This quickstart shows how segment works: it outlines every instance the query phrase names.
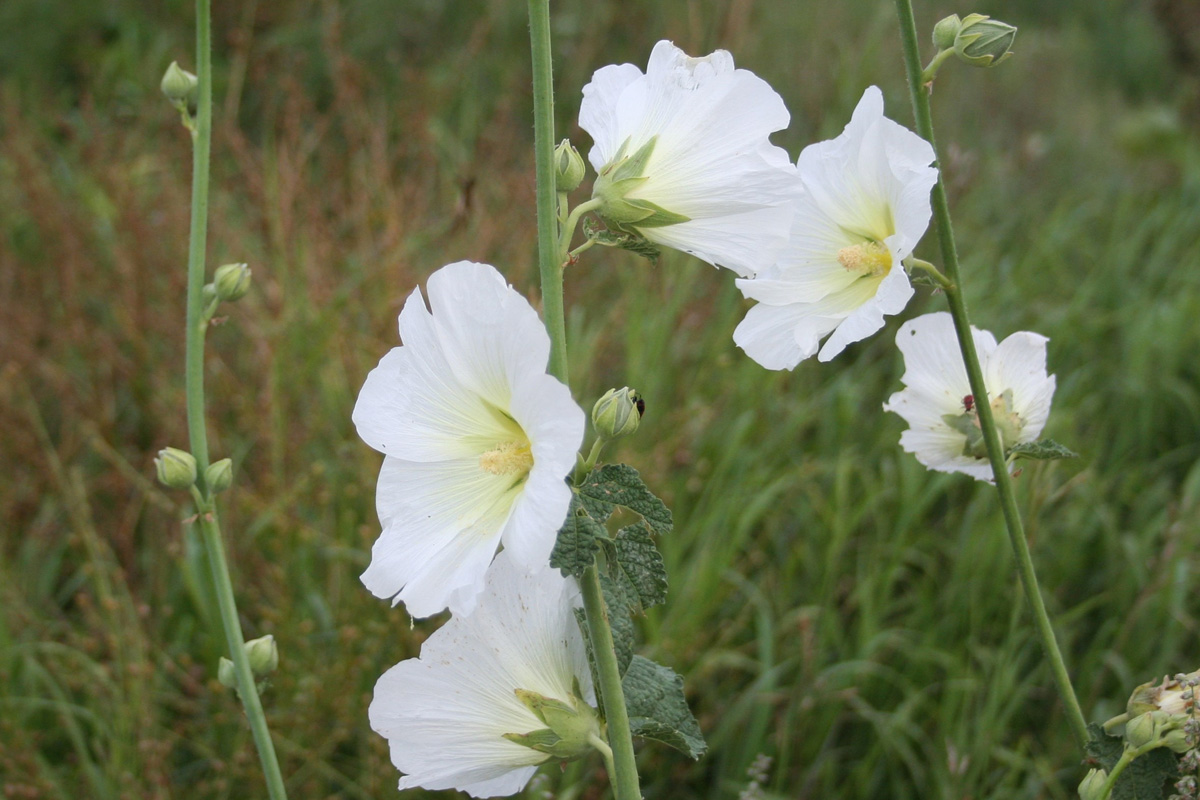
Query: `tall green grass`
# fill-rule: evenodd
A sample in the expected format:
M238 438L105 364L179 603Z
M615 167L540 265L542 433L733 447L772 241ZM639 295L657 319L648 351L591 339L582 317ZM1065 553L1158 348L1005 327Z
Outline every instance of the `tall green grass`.
M572 374L582 404L612 385L635 385L648 399L644 428L612 454L637 466L676 510L676 530L661 543L673 580L669 603L642 620L643 647L684 675L711 754L696 764L650 745L641 749L648 798L736 798L757 755L772 757L765 793L774 798L1069 798L1082 772L1022 604L993 493L966 478L930 474L897 447L902 421L880 411L903 369L892 342L898 320L833 363L768 374L740 354L730 336L745 307L728 274L675 255L654 269L628 255L592 251L567 276ZM356 581L377 531L372 492L379 459L356 439L348 415L366 372L396 340L395 316L405 295L434 268L463 257L495 263L527 295L536 292L527 42L523 7L498 1L216 4L218 88L211 257L252 263L256 288L209 337L213 454L234 457L239 481L226 502L230 553L247 635L276 634L282 665L265 698L292 797L393 797L397 776L365 716L375 678L435 630L372 598ZM199 545L179 524L187 509L147 480L156 449L183 441L182 326L189 145L156 86L165 63L190 53L190 4L18 2L0 5L0 450L9 467L0 496L0 781L9 797L243 798L260 793L256 758L237 703L214 679L221 641ZM1187 111L1189 75L1171 63L1149 9L1123 3L1010 4L980 9L1022 25L1016 57L994 72L946 68L933 98L975 321L1000 336L1025 328L1047 334L1059 389L1047 434L1081 451L1081 460L1028 467L1017 482L1036 560L1087 715L1112 716L1136 683L1200 665L1196 641L1200 464L1200 185ZM643 60L660 36L698 53L722 45L778 88L794 113L788 149L838 133L867 83L883 86L891 115L910 125L890 4L590 4L567 0L555 6L559 128L586 146L573 121L582 84L602 64ZM529 796L603 797L598 761L544 775ZM921 3L920 24L974 7ZM1145 111L1176 121L1137 139ZM922 293L904 316L943 307Z

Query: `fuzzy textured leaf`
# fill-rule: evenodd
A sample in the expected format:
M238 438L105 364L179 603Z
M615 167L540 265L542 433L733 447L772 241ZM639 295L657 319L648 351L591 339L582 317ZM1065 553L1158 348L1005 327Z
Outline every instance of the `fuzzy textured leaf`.
M641 656L634 656L621 683L627 703L633 735L662 742L697 760L704 753L707 747L698 725L687 704L683 689L683 678L669 668L657 664Z
M619 581L612 579L605 575L600 575L601 586L611 628L616 656L620 673L625 674L633 657L635 637L634 625L632 619L633 605L636 601Z
M550 557L550 566L557 568L565 575L582 576L584 571L595 562L595 556L599 547L598 538L605 538L607 533L602 524L589 515L579 496L573 494L567 518L557 534L555 544Z
M1121 774L1117 780L1111 796L1112 800L1162 800L1174 793L1173 784L1179 777L1177 756L1168 748L1163 747L1151 751L1134 760ZM1124 739L1106 734L1100 725L1093 723L1088 726L1091 738L1087 746L1087 753L1107 770L1111 770L1119 759L1124 749Z
M616 566L628 582L643 609L665 602L668 588L667 575L662 555L655 546L647 523L638 523L621 529L617 534L613 546Z
M1008 450L1010 455L1040 460L1051 460L1077 458L1078 454L1061 444L1051 439L1044 439L1033 442L1019 443Z
M672 515L667 506L647 488L636 469L624 464L607 464L591 472L577 489L583 505L591 516L600 521L606 520L617 506L628 509L640 515L655 533L668 533L673 525Z

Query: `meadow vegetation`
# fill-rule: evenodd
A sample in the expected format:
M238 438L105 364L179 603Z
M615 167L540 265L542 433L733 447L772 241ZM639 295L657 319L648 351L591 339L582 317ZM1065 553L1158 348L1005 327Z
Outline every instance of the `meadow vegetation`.
M767 373L739 352L730 337L746 306L728 274L673 252L655 269L629 254L593 249L566 275L573 390L585 408L609 386L634 385L648 401L641 431L608 454L640 468L676 513L675 531L660 542L672 579L670 601L641 620L647 653L683 674L711 753L697 763L652 744L640 749L647 798L737 798L758 755L771 757L761 798L1071 798L1083 771L1024 608L994 492L964 477L930 474L896 444L904 423L880 409L904 370L892 337L901 320L945 305L923 289L901 318L830 365L807 361L790 374ZM386 667L415 654L439 620L411 622L358 584L378 529L372 495L380 457L357 440L349 414L366 373L393 344L402 299L436 267L463 258L493 263L528 297L537 292L528 42L524 4L489 0L283 0L273 3L217 1L211 261L249 261L255 288L208 337L212 453L236 462L236 487L224 497L224 526L247 637L274 633L282 664L264 698L292 798L392 798L398 777L365 714L374 682ZM155 486L151 461L158 448L186 443L182 370L190 143L157 83L171 59L192 66L191 3L8 1L0 6L0 454L7 469L0 493L0 787L7 798L238 798L260 796L261 775L239 704L215 679L223 638L183 497ZM1016 483L1048 603L1089 720L1114 716L1137 683L1200 666L1200 160L1196 133L1200 76L1169 2L995 0L991 5L919 2L921 30L945 14L985 11L1021 27L1014 58L995 71L944 68L933 102L974 321L1001 337L1020 329L1045 333L1059 389L1046 434L1082 453L1082 459L1028 466ZM583 149L591 144L573 124L582 86L600 65L644 59L660 37L698 55L722 46L784 95L793 124L777 141L791 152L840 131L866 84L882 86L890 116L912 127L891 2L554 3L558 129ZM527 797L602 798L598 758L542 771ZM916 253L938 262L932 234Z

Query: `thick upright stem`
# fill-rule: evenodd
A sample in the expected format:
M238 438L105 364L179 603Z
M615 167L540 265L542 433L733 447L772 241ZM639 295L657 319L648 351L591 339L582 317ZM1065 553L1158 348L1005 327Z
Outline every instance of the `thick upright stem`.
M957 253L944 183L940 172L932 193L932 205L945 273L951 284L946 293L972 390L1010 541L1023 587L1034 617L1035 626L1051 668L1058 692L1066 708L1072 730L1082 749L1089 740L1086 723L1072 685L1043 600L1025 535L1003 447L996 428L971 330L969 315L963 293ZM936 149L933 129L929 90L923 81L915 21L910 0L896 0L906 70L918 133Z
M210 565L224 631L237 678L238 692L250 723L271 800L286 800L285 788L259 696L244 648L244 640L215 511L209 489L203 482L203 474L209 463L207 440L203 375L206 323L203 289L205 281L206 242L212 121L211 15L209 0L196 0L198 92L197 115L193 129L193 170L191 222L188 260L185 379L190 449L198 464L200 502L197 512L203 541Z
M549 8L548 0L528 0L532 52L539 257L544 320L551 342L549 372L569 386L563 292L563 267L570 241L559 243L554 167L554 126ZM641 796L627 711L607 612L596 566L587 569L581 581L588 628L604 703L608 739L615 773L611 778L616 800L641 800Z

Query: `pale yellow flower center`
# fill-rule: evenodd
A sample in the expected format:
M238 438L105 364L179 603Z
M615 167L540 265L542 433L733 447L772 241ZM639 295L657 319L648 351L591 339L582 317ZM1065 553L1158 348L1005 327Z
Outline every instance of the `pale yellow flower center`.
M837 254L837 260L849 271L871 276L881 276L889 274L893 261L892 255L887 246L880 242L874 241L869 241L840 249Z
M481 454L479 461L480 468L492 474L500 476L526 474L532 469L534 462L529 442L508 441L501 444L496 447Z

